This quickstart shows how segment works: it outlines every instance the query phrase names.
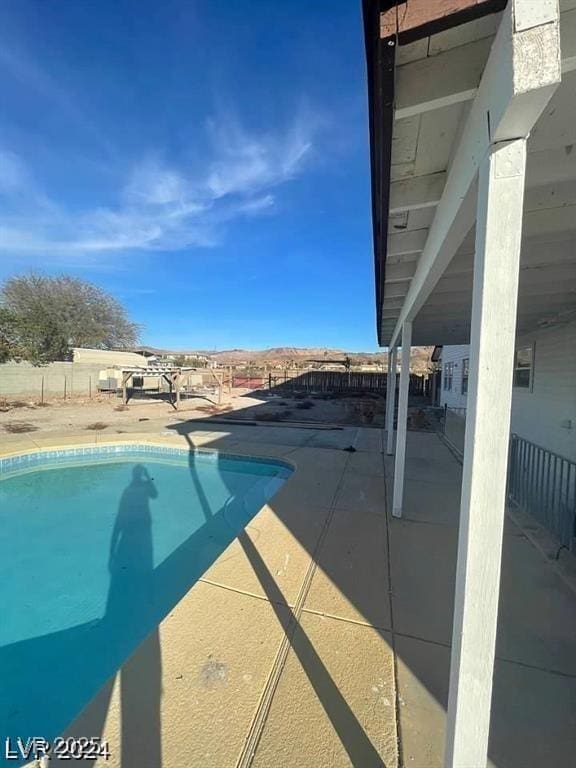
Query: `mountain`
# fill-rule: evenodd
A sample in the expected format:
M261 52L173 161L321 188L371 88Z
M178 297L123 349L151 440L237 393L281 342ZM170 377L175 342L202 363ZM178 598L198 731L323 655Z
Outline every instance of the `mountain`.
M223 363L234 363L243 361L276 363L290 360L300 362L311 359L344 359L347 354L343 349L317 348L276 347L262 350L254 350L236 349L213 352L206 351L195 353L209 356Z
M308 348L292 347L277 347L260 350L233 349L217 351L211 350L176 350L156 349L148 347L148 350L157 354L174 354L188 356L204 356L215 360L222 365L236 365L244 363L256 366L290 365L301 364L311 360L321 362L342 361L348 356L353 364L382 364L387 362L388 356L387 352L348 352L342 349L319 347ZM413 347L411 351L411 368L413 372L424 373L429 369L430 357L434 347Z

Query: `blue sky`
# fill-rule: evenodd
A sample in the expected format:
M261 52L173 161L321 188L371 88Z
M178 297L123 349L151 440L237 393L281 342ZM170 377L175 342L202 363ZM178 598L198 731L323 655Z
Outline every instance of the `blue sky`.
M161 346L212 349L279 346L331 346L357 350L376 349L364 55L359 0L234 0L58 0L1 0L0 15L0 279L35 268L47 273L69 273L92 281L115 294L143 327L142 342Z

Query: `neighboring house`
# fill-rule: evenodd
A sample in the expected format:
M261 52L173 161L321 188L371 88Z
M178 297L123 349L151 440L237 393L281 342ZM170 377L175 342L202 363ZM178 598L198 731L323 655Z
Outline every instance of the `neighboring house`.
M82 364L99 365L103 367L122 366L139 366L146 367L148 364L148 358L142 354L130 351L86 348L73 348L73 359L74 363Z

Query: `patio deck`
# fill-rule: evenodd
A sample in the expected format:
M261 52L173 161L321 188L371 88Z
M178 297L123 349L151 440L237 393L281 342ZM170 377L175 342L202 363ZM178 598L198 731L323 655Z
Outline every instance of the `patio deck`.
M386 515L385 473L389 481L392 463L382 455L383 431L375 429L315 430L284 427L235 427L222 431L196 431L184 422L172 430L135 424L134 435L117 435L118 442L133 439L201 446L237 453L283 457L296 464L298 470L197 583L71 726L68 734L99 735L110 741L111 759L101 765L146 768L268 766L360 766L434 768L442 764L461 466L434 434L408 433L405 517L399 520ZM507 520L504 541L503 576L489 764L501 768L530 768L545 765L568 765L576 750L576 596L512 520ZM30 437L6 440L3 452L81 441L80 437ZM113 436L82 434L82 442L112 442ZM341 450L355 442L356 454Z

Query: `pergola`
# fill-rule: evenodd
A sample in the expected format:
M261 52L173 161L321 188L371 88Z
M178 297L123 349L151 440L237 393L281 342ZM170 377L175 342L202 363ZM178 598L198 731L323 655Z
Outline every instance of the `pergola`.
M363 0L370 111L372 192L378 336L391 352L387 408L387 452L395 455L393 516L403 515L410 345L470 344L470 362L445 760L446 768L486 766L490 717L504 517L515 335L566 322L576 311L576 0L535 0ZM393 433L397 345L402 344L396 441Z
M224 382L223 372L219 372L213 369L191 367L155 366L146 367L120 367L123 403L127 404L129 398L128 393L130 382L134 376L149 377L156 377L168 382L171 402L174 408L178 411L180 404L183 381L192 373L204 374L208 373L213 376L218 385L218 404L222 403L222 393Z

